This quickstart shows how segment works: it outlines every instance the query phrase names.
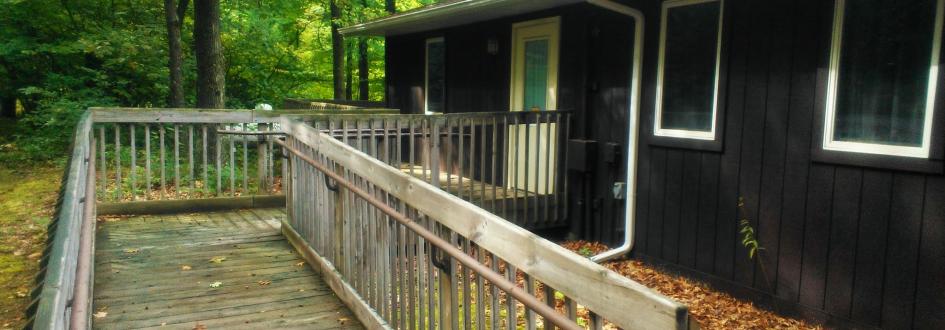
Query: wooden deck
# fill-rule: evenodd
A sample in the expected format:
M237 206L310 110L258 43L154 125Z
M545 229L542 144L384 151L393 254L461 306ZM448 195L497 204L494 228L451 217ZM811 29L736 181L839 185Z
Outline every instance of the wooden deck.
M194 329L269 328L300 328L313 329L362 328L355 318L317 274L296 253L278 230L285 211L278 209L254 209L227 212L154 216L137 216L124 219L100 221L96 241L93 328L107 329L160 328Z

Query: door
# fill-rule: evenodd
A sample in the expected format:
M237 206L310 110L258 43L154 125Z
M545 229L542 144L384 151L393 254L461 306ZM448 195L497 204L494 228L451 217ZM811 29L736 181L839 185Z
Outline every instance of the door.
M517 23L512 26L512 46L510 106L511 111L516 112L526 111L532 112L555 111L557 103L558 54L560 23L559 16ZM509 154L507 186L539 194L547 194L554 191L555 182L546 178L554 178L556 159L554 154L556 137L556 128L554 123L528 123L537 117L525 115L526 120L520 120L520 124L509 126Z

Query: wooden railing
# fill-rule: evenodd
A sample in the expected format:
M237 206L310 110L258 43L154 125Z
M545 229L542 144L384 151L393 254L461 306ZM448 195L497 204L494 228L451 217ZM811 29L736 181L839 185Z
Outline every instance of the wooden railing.
M322 115L305 116L304 122L390 165L517 224L532 229L566 226L567 202L567 147L566 138L569 132L570 113L563 111L544 112L505 112L422 115Z
M285 175L289 222L282 228L291 241L325 272L333 288L366 324L399 328L500 328L573 327L570 321L597 329L609 324L627 328L682 328L689 324L685 307L537 236L499 216L503 215L527 225L553 223L549 215L562 213L564 182L562 162L568 157L560 141L567 133L567 113L462 114L429 116L377 114L321 114L240 110L118 109L95 108L85 113L79 122L58 208L52 224L29 314L33 328L58 329L85 323L90 319L92 267L88 264L94 254L96 199L141 201L151 198L184 198L266 192ZM524 173L543 160L544 175L516 175L515 168ZM269 133L287 134L286 142L275 142ZM497 192L512 191L512 199ZM254 160L264 164L253 171Z
M98 202L129 202L149 200L186 199L272 195L282 194L282 160L274 152L271 136L279 133L278 117L284 115L299 118L370 155L515 223L533 229L566 226L567 203L566 138L569 128L569 113L564 111L542 112L468 113L431 115L400 115L388 110L343 111L335 110L274 111L229 110L137 109L93 109L95 119L94 134L98 141Z
M98 140L98 194L100 202L124 202L146 200L185 199L281 194L282 161L273 154L272 142L266 136L279 129L272 124L282 115L338 114L351 112L335 110L275 111L231 110L97 108L93 110L95 120L94 133ZM354 113L385 114L397 113L393 110L365 110Z
M26 327L38 329L67 329L74 319L80 322L90 319L91 300L87 299L91 293L89 283L92 276L90 267L80 267L80 260L91 258L91 252L88 248L94 229L94 189L87 189L95 185L92 137L91 133L93 120L91 114L87 111L81 117L75 130L73 146L64 177L54 217L48 228L47 246L41 259L37 284L31 293L32 301L27 313L29 320Z
M689 326L686 307L533 234L485 210L363 152L323 130L285 117L281 125L287 136L283 144L289 152L289 177L286 188L289 218L282 228L291 241L326 277L333 289L368 327L451 329L573 328L580 325L599 330L607 325L630 329L680 329Z

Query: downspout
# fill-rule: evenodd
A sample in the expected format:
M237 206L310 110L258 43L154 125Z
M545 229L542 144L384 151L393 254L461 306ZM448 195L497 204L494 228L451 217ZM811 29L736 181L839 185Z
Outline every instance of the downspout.
M606 251L591 258L593 262L604 262L624 255L632 249L634 243L633 239L635 219L637 159L640 106L640 100L642 77L642 56L644 33L644 16L639 10L608 0L586 0L589 4L621 14L631 17L635 20L634 35L634 45L632 59L632 72L630 86L631 91L629 103L630 107L629 124L627 162L627 185L625 213L625 236L623 244L616 248Z

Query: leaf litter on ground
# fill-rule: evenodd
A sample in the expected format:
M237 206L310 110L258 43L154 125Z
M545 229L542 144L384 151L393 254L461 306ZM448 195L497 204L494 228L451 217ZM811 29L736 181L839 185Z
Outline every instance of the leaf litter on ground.
M603 266L672 298L681 303L688 305L691 316L698 322L703 329L823 329L820 325L810 323L804 320L785 317L755 305L750 301L739 299L715 289L704 283L686 278L638 260L620 260L602 263ZM605 251L609 248L601 243L581 241L569 241L560 244L566 248L583 255L592 252L591 256Z

